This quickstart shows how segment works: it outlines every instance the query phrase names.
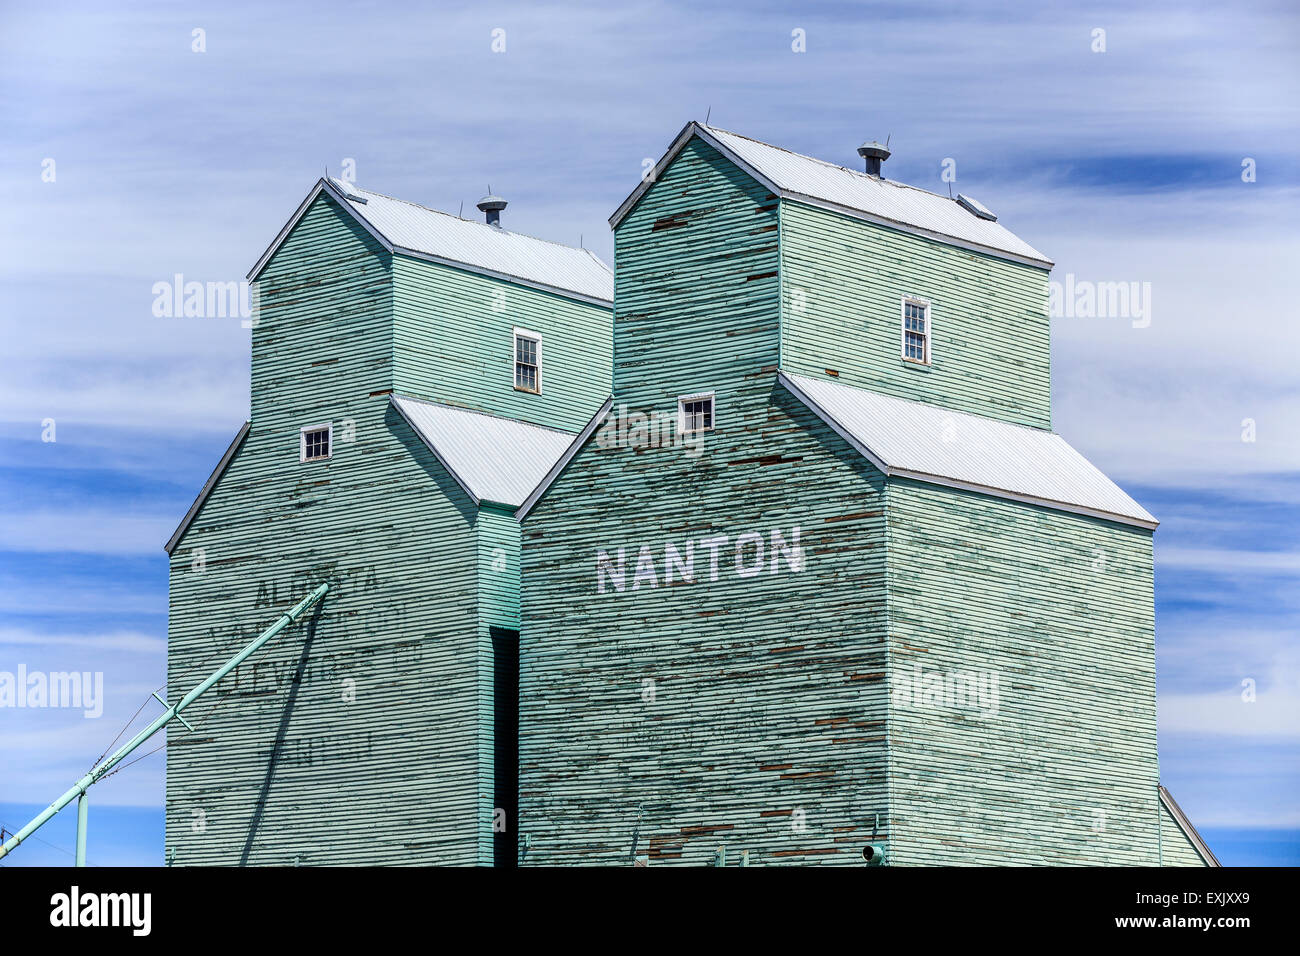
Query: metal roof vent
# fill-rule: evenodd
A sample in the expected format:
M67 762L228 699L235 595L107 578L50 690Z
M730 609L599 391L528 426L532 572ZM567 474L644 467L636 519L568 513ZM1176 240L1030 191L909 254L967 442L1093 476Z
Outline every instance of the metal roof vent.
M489 194L483 198L476 204L478 209L485 213L485 220L488 225L500 228L500 219L501 211L508 205L507 201L500 197L492 194L489 186Z
M360 204L366 204L368 200L362 195L358 191L353 184L343 179L337 179L331 177L331 181L348 200Z
M858 147L857 152L865 161L865 170L867 174L883 179L882 164L892 154L887 146L873 140L865 143Z
M959 193L955 199L958 203L979 218L990 221L997 222L997 216L981 203L973 198Z

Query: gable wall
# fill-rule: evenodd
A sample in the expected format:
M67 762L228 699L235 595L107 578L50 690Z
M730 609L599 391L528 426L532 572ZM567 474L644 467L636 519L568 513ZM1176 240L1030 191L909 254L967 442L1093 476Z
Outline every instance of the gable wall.
M466 864L490 860L490 809L479 779L484 746L478 637L476 508L382 395L369 395L391 384L388 263L368 235L319 201L273 258L263 276L259 324L254 332L253 423L243 444L170 557L169 700L183 694L323 580L333 583L314 625L299 623L266 646L186 713L197 732L172 731L168 748L166 839L177 864ZM298 428L326 420L335 423L334 457L322 462L299 463Z
M591 438L524 522L521 659L521 831L531 839L526 864L625 864L644 853L653 865L708 863L724 843L732 866L746 849L753 863L859 863L863 843L889 837L884 773L882 477L776 383L776 245L774 200L698 141L686 148L618 229L615 409L675 415L677 394L706 389L718 393L718 425L694 454L685 447L626 447L607 431ZM797 527L804 558L797 571L772 548L774 530L791 544ZM665 572L668 545L692 560L692 583ZM601 551L624 576L620 584L596 571ZM718 537L716 580L703 539Z
M783 369L823 379L833 370L837 382L1035 427L1050 428L1050 326L1047 310L1047 272L792 201L781 202ZM926 367L901 358L901 304L903 295L916 295L931 301L932 363Z

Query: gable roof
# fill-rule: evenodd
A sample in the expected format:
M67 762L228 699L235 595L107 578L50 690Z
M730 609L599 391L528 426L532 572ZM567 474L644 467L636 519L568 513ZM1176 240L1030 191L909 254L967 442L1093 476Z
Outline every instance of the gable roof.
M1162 785L1158 785L1159 798L1162 804L1207 865L1214 867L1218 867L1222 865L1176 802L1169 791Z
M574 436L569 446L555 462L520 506L514 515L521 521L525 518L567 466L609 413L613 404L613 396L607 399L578 434Z
M251 422L246 420L224 453L171 537L164 546L165 553L171 555L192 522L249 433Z
M393 394L389 401L476 504L487 502L518 508L565 453L576 437L572 433L462 408Z
M687 124L654 170L620 205L608 221L615 228L691 139L698 136L779 197L828 209L960 247L1050 270L1052 261L999 223L976 214L968 203L803 155L724 130L693 122Z
M782 384L886 475L909 478L1152 529L1159 522L1056 433L881 394L852 386L780 372Z
M591 251L512 232L359 188L339 180L321 178L247 275L250 281L257 277L306 211L323 191L391 252L448 265L604 306L613 304L613 271Z

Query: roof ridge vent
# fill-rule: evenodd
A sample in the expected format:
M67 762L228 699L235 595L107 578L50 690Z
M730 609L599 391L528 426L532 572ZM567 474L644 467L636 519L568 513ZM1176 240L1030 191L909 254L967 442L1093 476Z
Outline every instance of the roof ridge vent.
M881 144L877 141L873 140L865 143L858 147L857 152L865 160L865 170L868 175L883 179L882 163L891 156L891 152L886 144Z
M508 205L506 200L492 193L489 183L488 190L488 195L479 200L476 207L485 214L485 220L488 225L501 229L500 220L501 211Z
M331 181L348 200L354 202L361 204L365 204L369 201L363 196L359 192L353 184L346 180L331 177Z
M957 203L979 218L989 221L996 222L998 217L981 203L977 200L964 194L958 193L956 199Z

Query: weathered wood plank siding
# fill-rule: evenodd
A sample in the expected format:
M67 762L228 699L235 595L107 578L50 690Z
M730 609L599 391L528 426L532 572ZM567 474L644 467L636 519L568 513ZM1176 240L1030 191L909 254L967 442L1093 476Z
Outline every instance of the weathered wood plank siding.
M312 416L331 411L371 391L392 388L392 259L377 241L324 194L306 212L259 278L260 312L251 340L251 418L264 433L273 428L290 431L295 453L299 428L318 423Z
M537 424L578 431L611 392L612 310L528 287L512 284L448 266L399 255L394 257L395 387L399 392L439 402L464 406ZM542 393L536 394L514 389L513 327L519 327L542 334Z
M889 585L890 797L894 821L892 862L903 865L994 864L1156 865L1158 857L1154 628L1151 533L1144 530L915 482L890 480L887 493ZM972 699L936 691L941 680L979 676L984 693ZM918 668L924 697L916 699Z
M478 632L476 508L378 391L392 387L389 263L366 235L322 200L308 214L263 274L260 323L253 338L253 423L248 438L171 557L168 694L177 697L244 644L323 578L334 583L315 621L284 632L189 713L197 732L173 731L168 748L166 839L177 864L469 864L491 860L481 784L483 740ZM327 420L335 423L334 457L322 462L299 463L299 427ZM351 421L356 435L349 442L344 423Z
M1047 272L786 200L781 209L783 304L783 369L819 378L836 371L838 382L1031 426L1050 427L1050 326L1046 308ZM932 365L905 362L900 355L902 296L913 295L931 300Z
M617 864L646 853L653 864L706 864L725 843L730 865L747 849L753 862L858 863L863 843L887 838L884 772L884 581L882 477L778 385L775 200L698 140L688 146L618 229L615 406L674 419L678 394L716 391L717 424L695 456L682 447L624 447L592 438L524 522L520 688L520 829L531 841L525 864ZM666 573L666 545L693 556L693 584ZM795 571L771 541L774 530L791 544L797 527L805 562ZM616 569L622 548L623 582L597 575L597 553L607 550ZM715 580L703 540L719 536Z

